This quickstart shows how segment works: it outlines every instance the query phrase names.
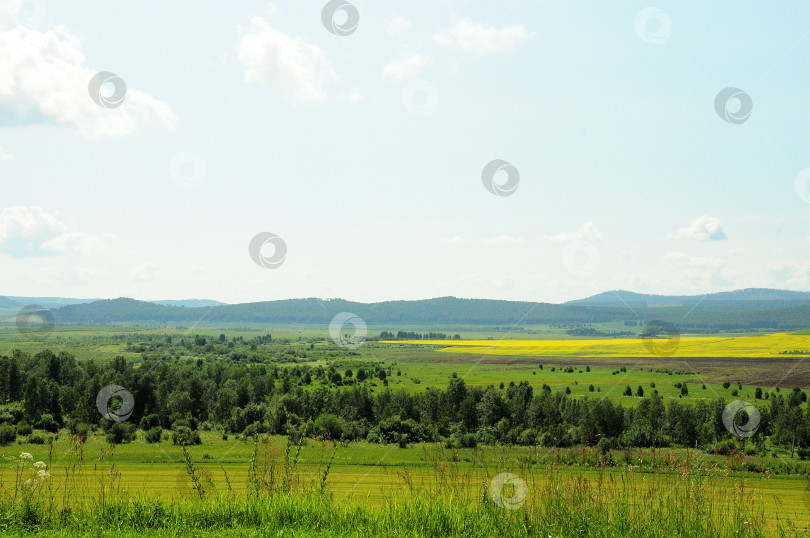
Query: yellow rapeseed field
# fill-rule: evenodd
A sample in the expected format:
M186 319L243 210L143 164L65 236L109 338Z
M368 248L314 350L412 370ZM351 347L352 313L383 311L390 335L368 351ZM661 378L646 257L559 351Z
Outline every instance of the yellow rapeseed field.
M538 340L461 340L449 342L445 340L401 340L388 343L446 346L439 351L454 353L486 354L528 356L615 357L647 357L662 356L685 357L743 357L762 358L784 356L787 351L797 355L810 354L810 335L786 333L775 333L755 336L685 336L675 339L660 338L656 339L626 338Z

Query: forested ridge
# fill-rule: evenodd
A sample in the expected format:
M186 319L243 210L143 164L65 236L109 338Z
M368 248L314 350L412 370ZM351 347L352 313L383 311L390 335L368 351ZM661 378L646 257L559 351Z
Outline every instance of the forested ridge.
M340 312L350 312L370 324L391 324L414 323L448 325L507 325L515 327L551 323L648 322L658 320L673 324L682 331L708 332L720 330L790 330L810 327L810 304L802 304L795 301L726 301L653 307L643 306L586 306L575 304L556 304L446 297L419 301L392 301L377 303L361 303L337 299L296 299L207 307L186 307L168 306L125 298L65 306L52 311L56 322L66 324L142 323L185 323L198 322L327 324Z

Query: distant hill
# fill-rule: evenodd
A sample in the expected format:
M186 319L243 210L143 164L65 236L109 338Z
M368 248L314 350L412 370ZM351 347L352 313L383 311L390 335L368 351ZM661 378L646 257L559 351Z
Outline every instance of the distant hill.
M99 299L82 299L55 297L31 297L9 296L0 296L0 308L20 308L25 305L36 304L50 309L57 308L68 305L77 304L91 303Z
M566 302L571 305L612 306L630 305L635 306L664 306L693 305L699 302L703 304L711 304L741 302L759 302L761 307L796 306L802 304L810 304L810 292L784 290L760 288L750 288L739 290L698 295L678 295L670 296L666 295L644 294L621 290L607 291L587 298Z
M175 306L191 308L198 307L204 307L219 306L227 304L218 301L205 299L189 299L187 300L168 300L150 301L156 304L168 306Z
M664 320L688 331L749 330L757 329L782 330L810 328L810 302L791 291L784 295L774 294L777 290L742 290L707 296L703 300L698 296L668 297L666 302L659 296L613 292L626 302L610 303L608 294L596 295L591 304L581 301L559 304L446 297L413 301L390 301L375 303L364 303L335 299L295 299L216 306L188 307L165 305L125 298L64 306L53 311L56 322L68 324L143 323L191 323L201 321L217 323L277 323L328 324L335 315L342 312L350 312L362 318L369 324L389 324L493 325L511 327L545 324L579 325L604 322L622 322L629 327L655 320Z

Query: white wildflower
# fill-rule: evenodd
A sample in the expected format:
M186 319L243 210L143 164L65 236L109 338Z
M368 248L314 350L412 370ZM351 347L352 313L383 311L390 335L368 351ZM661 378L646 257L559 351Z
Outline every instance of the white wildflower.
M38 469L45 469L47 468L47 464L41 461L38 461L34 463L33 466Z
M43 470L39 470L37 473L37 477L40 479L45 480L49 478L50 478L50 474L47 471Z
M22 452L20 455L20 459L23 460L33 460L33 458L31 454L26 452Z
M34 479L29 479L23 484L27 486L28 486L34 483Z

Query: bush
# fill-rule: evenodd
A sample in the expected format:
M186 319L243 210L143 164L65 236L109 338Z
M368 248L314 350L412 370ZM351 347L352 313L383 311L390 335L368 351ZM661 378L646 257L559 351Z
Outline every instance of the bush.
M345 426L344 420L335 415L326 413L319 416L315 421L313 427L315 435L331 440L341 440Z
M48 413L41 416L38 426L39 428L51 433L56 433L59 428L58 422L54 419L53 415Z
M30 435L33 431L33 427L27 422L23 421L17 425L17 431L18 435L26 436Z
M146 442L151 444L160 443L163 431L159 425L155 427L151 428L145 432L145 438Z
M3 424L5 425L0 426L0 445L4 446L13 443L16 439L17 435L17 431L15 427L8 424Z
M113 444L125 444L134 440L136 436L136 429L134 424L123 422L116 422L108 430L106 438L107 442Z
M597 448L602 455L607 455L610 451L612 447L612 444L608 438L602 437L597 444Z
M202 443L198 433L185 426L180 426L173 432L172 437L173 444L182 446L199 445Z
M43 445L46 443L46 439L44 435L38 434L31 434L28 438L28 443L33 444Z

